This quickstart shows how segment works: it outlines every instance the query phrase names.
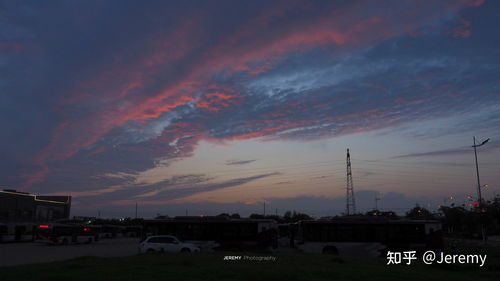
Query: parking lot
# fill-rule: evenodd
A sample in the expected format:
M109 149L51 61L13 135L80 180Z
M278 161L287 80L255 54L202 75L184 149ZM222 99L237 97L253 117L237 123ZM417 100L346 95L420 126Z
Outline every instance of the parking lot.
M103 239L97 242L89 244L59 245L48 245L36 243L8 243L0 244L0 266L7 266L58 261L66 260L83 256L114 257L134 255L138 253L138 248L139 240L136 238L120 238L116 239Z

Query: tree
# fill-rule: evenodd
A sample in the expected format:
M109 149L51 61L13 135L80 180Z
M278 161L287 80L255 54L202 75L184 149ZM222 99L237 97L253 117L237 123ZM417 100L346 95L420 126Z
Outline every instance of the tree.
M499 235L500 233L500 197L495 197L491 203L487 206L487 212L488 214L491 218L489 225L489 230L490 234Z
M283 217L283 222L287 223L291 223L296 222L302 220L310 220L313 218L308 215L304 213L301 213L297 212L294 210L293 212L289 211L285 212L284 216Z
M238 213L234 213L230 215L230 218L236 219L240 219L241 218L239 214Z
M231 216L227 213L221 213L215 216L218 217L224 217L228 218Z
M448 229L448 233L453 233L456 231L461 232L463 227L465 214L467 211L462 207L455 207L441 206L439 210L443 215L442 221L444 226Z
M396 213L392 211L384 211L384 212L377 210L373 210L365 213L365 216L376 217L380 217L393 219L397 219L398 217Z
M283 221L287 223L292 222L292 212L290 211L286 211L283 217Z
M436 219L434 215L429 211L428 210L417 205L415 207L406 213L406 217L412 219L428 219L428 220L432 219Z
M264 215L260 214L252 214L248 217L251 219L264 219L265 217Z
M302 220L312 220L313 218L308 215L304 213L297 213L294 211L292 218L293 221L296 222Z

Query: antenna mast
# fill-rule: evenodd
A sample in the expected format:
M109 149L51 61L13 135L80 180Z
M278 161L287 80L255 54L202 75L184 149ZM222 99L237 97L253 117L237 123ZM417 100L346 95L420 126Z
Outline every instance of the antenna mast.
M347 176L346 197L346 215L351 215L356 213L355 203L353 187L353 181L352 176L351 165L349 149L347 149Z

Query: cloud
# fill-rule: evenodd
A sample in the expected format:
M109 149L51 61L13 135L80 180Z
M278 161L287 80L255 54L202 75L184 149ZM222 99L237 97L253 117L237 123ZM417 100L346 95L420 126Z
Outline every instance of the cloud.
M389 1L382 8L378 3L352 2L257 2L248 5L230 1L215 5L200 2L197 10L187 3L175 2L125 2L118 6L113 2L93 3L80 2L74 5L55 3L48 9L36 4L7 5L8 14L15 18L8 23L6 42L22 42L23 49L0 58L0 84L2 95L0 125L9 138L0 140L1 154L7 160L0 163L2 176L8 184L39 193L60 191L114 194L115 187L130 185L130 178L114 178L102 176L121 172L131 175L153 168L163 163L191 156L201 140L219 143L235 140L258 139L262 141L305 141L392 128L417 121L438 119L480 110L499 101L497 75L499 68L496 42L474 30L476 23L468 19L473 36L467 39L467 44L484 44L476 56L470 56L470 48L460 47L441 34L472 2L466 1L448 3ZM424 30L423 35L416 37L407 35L413 30ZM150 192L163 194L163 190L151 188Z
M176 190L190 188L195 185L215 179L204 175L184 175L180 176L175 176L169 179L165 180L152 184L140 184L135 186L139 186L141 191L150 189L151 191L144 193L139 194L134 197L138 198L142 198L155 197L160 194L165 192Z
M452 155L456 155L471 154L473 151L472 145L468 147L465 147L449 149L438 150L423 152L399 155L391 158L404 158L423 157L446 156ZM500 148L500 141L496 140L489 143L485 146L480 148L483 151L489 151L494 150Z
M190 174L173 176L167 179L152 183L137 182L135 177L128 175L110 175L107 177L101 177L100 181L109 181L99 189L87 190L63 191L65 195L73 196L76 202L85 202L85 206L77 205L76 208L104 208L110 205L125 206L139 202L144 205L158 205L171 204L177 200L183 199L198 194L243 185L261 179L282 174L277 172L274 172L220 181L216 178L203 174ZM45 194L54 195L58 195L62 192L54 192ZM113 185L113 180L120 179L118 184Z
M258 160L254 159L251 159L249 160L228 160L226 161L226 165L243 165L255 162L256 161Z
M450 149L438 150L426 152L401 155L393 157L391 158L401 158L418 157L439 156L453 155L470 154L471 150L471 148L463 147L464 148Z
M208 183L201 183L207 180L204 179L202 181L191 183L175 184L172 188L172 186L165 185L165 182L154 184L154 189L146 193L142 193L136 196L137 199L141 199L142 204L151 205L162 204L171 202L177 199L185 198L196 194L239 186L256 180L282 174L278 172L272 172L274 173L269 173L246 177L227 180L222 182ZM111 204L127 205L137 200L116 200ZM150 188L153 186L144 186L140 189Z

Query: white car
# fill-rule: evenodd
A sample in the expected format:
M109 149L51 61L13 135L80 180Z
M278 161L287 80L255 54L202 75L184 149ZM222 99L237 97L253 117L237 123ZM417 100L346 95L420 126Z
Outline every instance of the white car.
M201 250L195 245L190 243L186 243L182 242L174 236L168 235L160 235L156 236L150 236L140 243L139 248L140 253L153 252L198 252Z

